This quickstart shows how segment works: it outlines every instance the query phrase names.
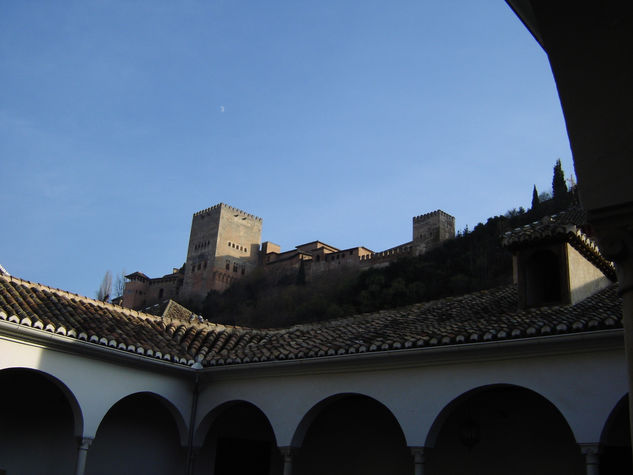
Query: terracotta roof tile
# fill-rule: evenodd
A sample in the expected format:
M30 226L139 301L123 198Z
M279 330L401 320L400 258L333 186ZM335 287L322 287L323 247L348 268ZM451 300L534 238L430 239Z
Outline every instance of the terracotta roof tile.
M586 214L580 207L574 207L552 216L548 216L540 220L510 231L504 234L502 244L510 250L515 250L534 245L538 242L567 242L603 272L612 281L616 280L615 268L613 264L602 256L597 245L584 231L583 227L586 222Z
M186 365L198 360L206 366L227 365L275 360L297 359L371 352L412 349L426 346L451 345L608 329L621 327L620 304L614 285L575 305L565 305L519 310L517 292L515 286L506 286L467 295L317 323L297 325L288 328L263 330L219 325L189 317L190 312L179 305L170 318L141 313L11 277L0 276L0 319L104 346L116 351L125 351Z

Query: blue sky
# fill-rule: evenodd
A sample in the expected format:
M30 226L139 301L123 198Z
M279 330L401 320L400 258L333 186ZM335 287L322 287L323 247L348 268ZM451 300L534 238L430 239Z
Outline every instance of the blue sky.
M0 2L0 163L2 190L0 262L12 275L93 297L106 270L161 275L184 263L192 213L223 201L263 218L263 237L287 249L316 238L340 248L362 245L380 251L411 239L411 217L440 208L456 217L458 230L520 206L529 207L533 183L541 192L550 190L553 164L559 157L568 176L574 169L556 88L545 53L502 0L470 1L233 1L88 0Z

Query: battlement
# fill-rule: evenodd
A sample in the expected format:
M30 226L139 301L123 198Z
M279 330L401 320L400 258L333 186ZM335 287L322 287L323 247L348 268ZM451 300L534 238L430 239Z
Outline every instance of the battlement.
M261 218L256 216L224 203L219 203L213 206L197 212L193 214L193 218L200 216L211 214L223 208L228 210L241 216L257 221L261 222L264 220Z
M428 220L434 217L442 217L446 219L449 219L454 220L455 218L451 215L441 210L437 210L432 212L427 213L417 216L413 217L413 223L417 223L419 222Z
M400 246L384 251L365 255L359 256L359 261L374 261L384 259L390 260L399 256L408 255L412 254L413 250L413 246Z
M319 241L313 241L299 245L291 251L281 252L280 246L268 241L260 243L263 219L222 202L193 214L186 261L182 269L174 269L174 273L151 279L139 272L127 276L126 292L132 300L124 305L145 307L169 297L201 302L211 290L222 292L234 282L260 267L278 270L304 269L306 278L317 274L347 267L364 270L374 267L383 267L402 257L420 255L455 235L455 218L442 210L438 210L413 217L412 240L381 252L375 253L366 247L356 247L342 250Z

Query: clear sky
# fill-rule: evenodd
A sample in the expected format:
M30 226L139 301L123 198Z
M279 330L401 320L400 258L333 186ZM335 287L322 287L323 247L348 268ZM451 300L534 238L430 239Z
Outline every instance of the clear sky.
M16 276L93 297L105 272L141 271L155 278L184 263L192 214L222 201L263 218L263 239L280 244L283 250L317 239L340 248L362 245L378 252L411 239L411 217L441 208L456 217L458 230L518 206L530 206L533 183L541 191L550 191L554 161L559 157L568 176L574 169L557 92L546 55L503 0L395 1L159 0L0 1L0 168L2 200L0 215L0 264Z

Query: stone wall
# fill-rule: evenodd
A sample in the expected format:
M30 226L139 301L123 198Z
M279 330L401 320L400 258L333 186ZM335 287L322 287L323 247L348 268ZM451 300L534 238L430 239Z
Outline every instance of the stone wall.
M440 210L418 216L413 218L413 233L412 240L416 248L416 253L421 254L447 239L452 239L455 235L455 218L452 216Z
M257 266L261 237L262 219L230 206L221 203L217 205L194 214L192 220L192 224L185 268L185 275L181 295L184 299L203 299L210 289L221 291L229 286L231 282L247 273Z
M413 217L413 240L384 251L376 253L364 247L358 247L341 250L318 241L303 244L290 251L281 252L280 246L268 241L261 244L262 219L233 207L222 203L198 212L193 215L186 262L179 281L168 275L158 279L139 279L126 283L123 305L130 308L142 308L170 298L179 297L182 301L203 299L210 290L223 291L238 279L260 266L275 272L297 272L302 264L307 280L317 275L345 268L365 270L374 267L384 267L400 257L420 255L445 240L455 236L455 218L440 210Z

